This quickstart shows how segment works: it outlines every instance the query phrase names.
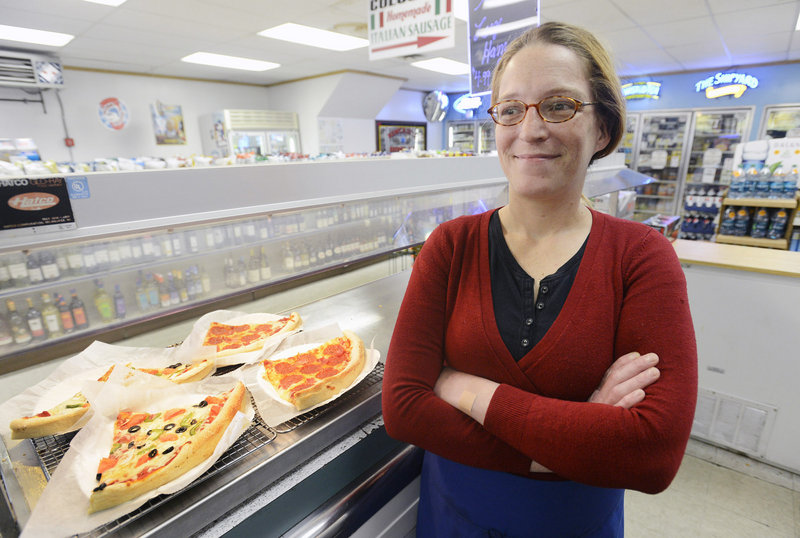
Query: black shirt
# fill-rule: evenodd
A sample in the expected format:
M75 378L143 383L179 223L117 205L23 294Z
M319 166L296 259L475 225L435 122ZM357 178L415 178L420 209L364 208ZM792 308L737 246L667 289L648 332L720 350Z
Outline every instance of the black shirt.
M496 320L501 337L514 358L518 361L539 342L556 319L566 300L578 270L586 245L586 240L577 253L554 273L542 279L536 304L534 302L535 280L524 271L513 256L504 238L498 211L491 216L489 227L489 246L491 289Z

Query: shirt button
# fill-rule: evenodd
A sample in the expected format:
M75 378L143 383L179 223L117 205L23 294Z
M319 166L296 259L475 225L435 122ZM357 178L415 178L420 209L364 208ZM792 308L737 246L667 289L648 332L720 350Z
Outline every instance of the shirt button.
M527 339L522 339L521 344L523 347L527 347L529 344L529 340Z
M536 308L539 310L541 310L545 307L544 303L540 302L536 304Z
M527 318L525 321L525 325L528 326L529 326L533 325L534 321L534 319L532 318Z
M545 294L547 293L549 289L548 286L544 285L540 288L541 293Z

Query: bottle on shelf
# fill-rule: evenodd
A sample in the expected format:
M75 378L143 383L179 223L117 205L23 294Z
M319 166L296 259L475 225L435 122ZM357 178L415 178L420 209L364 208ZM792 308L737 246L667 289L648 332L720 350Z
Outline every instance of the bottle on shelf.
M47 339L47 332L41 312L34 307L33 300L27 296L26 301L28 308L26 315L27 324L33 341L36 342Z
M750 218L751 220L750 208L744 206L737 208L736 217L734 224L734 236L747 236L750 228Z
M50 294L45 292L46 293L42 293L42 308L41 313L46 330L49 334L50 339L62 336L63 332L60 317L60 313L58 307L54 304Z
M8 268L11 279L12 286L18 288L27 287L30 283L27 267L27 261L22 253L14 253L9 261Z
M40 267L44 281L48 282L58 280L61 275L61 271L54 255L52 251L43 251L40 255Z
M9 288L13 286L12 281L11 275L5 260L0 259L0 289L4 289Z
M767 208L762 207L755 210L753 218L750 236L754 238L764 238L766 237L770 222L770 216Z
M769 223L769 227L767 233L767 239L781 239L785 236L788 219L788 211L783 208L778 208L773 213Z
M145 312L149 310L150 306L147 290L146 290L142 273L140 270L136 282L136 287L135 291L136 299L136 303L138 307L140 312Z
M118 319L124 319L126 315L126 305L124 296L121 291L119 284L115 284L115 291L113 297L115 316Z
M180 298L180 294L176 285L174 277L172 273L167 273L167 279L166 290L169 297L169 305L177 305L181 302Z
M189 292L187 283L183 277L183 273L179 270L174 270L171 275L173 278L178 295L179 303L187 302L189 299Z
M768 196L769 199L778 199L783 198L783 193L786 174L782 166L778 165L773 171L770 180Z
M67 252L67 261L69 268L69 274L72 276L76 276L80 275L84 273L84 265L82 253L77 247L70 247Z
M76 289L72 288L70 291L71 295L70 308L71 313L74 320L76 329L80 330L85 329L89 326L87 313L83 301L78 297Z
M104 242L97 244L94 250L94 255L96 266L96 272L107 272L111 267L110 249L107 242Z
M721 219L721 222L719 230L719 235L734 235L734 227L736 219L736 208L731 206L727 206L723 212Z
M14 340L11 328L9 323L6 319L4 315L0 314L0 347L4 347L13 344Z
M152 273L147 273L145 287L145 291L146 291L150 308L154 309L159 307L161 303L160 288L157 281Z
M69 334L75 330L75 322L70 307L66 302L63 296L56 294L56 303L59 313L60 320L64 333Z
M209 294L212 290L211 281L210 277L208 273L203 266L200 269L200 279L202 290L202 294L205 295Z
M754 164L746 171L743 186L741 193L741 198L751 198L755 197L755 192L758 179L758 170Z
M27 255L26 268L30 285L35 285L43 282L44 278L40 263L37 254L31 253Z
M793 167L786 175L784 181L783 198L791 199L795 198L798 186L798 180L800 180L800 173L797 167Z
M254 284L260 282L260 270L261 264L255 248L251 248L247 267L247 283Z
M247 267L244 260L244 256L240 256L235 268L236 282L236 287L243 287L247 285Z
M768 198L770 190L771 176L771 170L767 165L763 165L758 173L754 196L757 198Z
M260 265L259 269L260 277L262 281L266 281L270 280L271 276L271 270L266 252L266 249L263 245L260 250Z
M734 170L729 188L728 195L729 198L736 199L742 198L745 188L745 173L741 166L735 170Z
M32 336L29 328L27 324L20 314L16 311L16 306L13 300L7 300L8 319L11 329L14 341L17 345L25 345L32 341Z
M113 300L109 293L105 290L103 282L98 279L95 283L94 303L98 313L102 321L108 323L114 319L114 313Z

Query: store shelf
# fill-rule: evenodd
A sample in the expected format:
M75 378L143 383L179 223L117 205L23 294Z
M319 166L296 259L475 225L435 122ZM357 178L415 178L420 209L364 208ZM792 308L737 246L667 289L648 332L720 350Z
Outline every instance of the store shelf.
M741 206L756 207L779 208L794 209L797 205L797 199L781 199L759 198L726 198L723 199L723 205L728 206Z
M785 250L787 250L789 242L787 239L774 239L756 238L745 236L735 236L718 234L716 237L716 242L721 243L747 246L771 248Z

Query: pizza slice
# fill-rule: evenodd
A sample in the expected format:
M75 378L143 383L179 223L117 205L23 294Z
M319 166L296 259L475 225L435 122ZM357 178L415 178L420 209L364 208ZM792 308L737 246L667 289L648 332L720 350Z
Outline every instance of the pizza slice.
M239 381L234 388L221 394L208 396L196 404L182 408L175 408L153 413L124 410L119 413L114 424L112 441L109 455L100 460L96 475L97 485L91 493L89 513L100 511L123 503L161 486L181 476L210 458L229 424L245 403L246 390L243 384Z
M71 427L89 410L90 406L84 395L80 392L50 409L33 416L26 416L12 420L9 426L12 433L11 439L22 439L46 436L65 432ZM209 375L214 368L214 361L207 359L196 363L185 365L179 363L163 368L137 368L130 364L126 365L130 368L161 377L178 384L200 380ZM114 368L113 364L97 381L106 382Z
M90 405L84 395L79 392L50 409L41 412L33 416L28 416L17 418L11 421L10 426L12 439L24 439L44 436L64 432L77 422L88 410Z
M362 371L366 362L366 354L362 340L352 332L343 331L343 336L332 339L315 348L284 359L271 360L267 359L262 362L264 379L272 385L281 398L294 405L297 410L303 410L326 400L350 387Z
M261 349L268 338L293 331L302 325L302 321L298 313L291 313L290 315L271 322L252 324L242 324L234 325L212 322L205 335L202 346L214 346L219 357Z

